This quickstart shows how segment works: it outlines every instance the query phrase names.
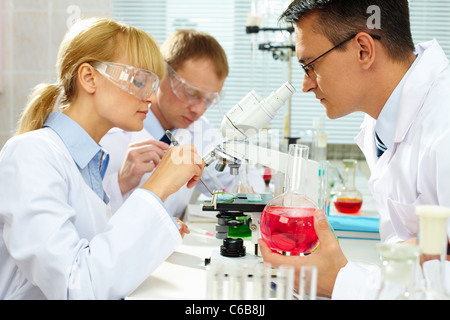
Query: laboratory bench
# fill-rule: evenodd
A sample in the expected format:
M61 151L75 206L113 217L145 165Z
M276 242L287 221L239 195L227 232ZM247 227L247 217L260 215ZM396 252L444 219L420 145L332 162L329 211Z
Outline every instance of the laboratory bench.
M185 235L182 245L164 262L130 295L127 299L177 299L200 300L207 299L207 262L216 259L255 259L261 262L263 258L254 256L254 246L249 239L244 241L247 253L246 257L236 258L227 258L220 256L220 247L224 240L214 238L215 227L218 220L215 218L216 212L203 212L200 205L207 197L201 196L193 203L189 204L186 210L184 221L191 228L191 233ZM338 238L340 245L347 259L357 263L367 268L378 268L379 257L375 247L379 243L379 239ZM359 214L351 216L378 217L367 184L369 174L366 162L359 162L357 168L355 185L363 195L363 205ZM329 214L335 216L345 215L338 213L331 203ZM340 168L341 161L332 161L332 164Z
M200 231L201 230L214 232L214 224L205 222L187 223L196 230L184 236L182 245L164 262L127 298L130 299L163 299L202 300L207 299L207 266L205 266L205 260L213 257L217 257L222 241ZM377 268L379 259L376 250L377 240L345 239L338 239L346 258L361 265L368 268ZM255 258L250 241L245 240L247 252L247 256ZM244 258L222 258L225 259L246 259ZM261 256L255 259L262 260Z

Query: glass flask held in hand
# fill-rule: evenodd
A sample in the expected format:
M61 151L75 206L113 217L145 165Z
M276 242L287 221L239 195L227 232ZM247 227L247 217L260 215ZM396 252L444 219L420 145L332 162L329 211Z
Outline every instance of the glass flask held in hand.
M304 194L303 186L305 182L309 147L303 145L293 144L289 148L289 154L288 169L286 175L286 192L276 197L266 205L261 217L260 226L261 235L263 239L271 249L284 252L288 252L292 255L296 255L312 252L317 246L319 242L318 238L314 229L314 215L315 211L318 207L316 203Z

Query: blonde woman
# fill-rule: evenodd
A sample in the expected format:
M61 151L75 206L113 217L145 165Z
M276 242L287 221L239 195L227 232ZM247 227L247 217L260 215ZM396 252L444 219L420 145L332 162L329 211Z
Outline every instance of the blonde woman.
M183 234L188 231L186 226L170 217L162 203L171 194L187 183L192 188L200 178L204 164L193 146L174 147L168 150L152 176L124 202L112 216L108 208L109 200L102 187L102 180L109 158L99 144L100 139L113 127L134 131L142 129L149 105L154 99L159 80L165 75L165 65L157 45L151 36L138 29L103 18L80 21L68 32L61 45L58 56L58 84L41 84L35 88L23 113L16 136L6 143L0 154L0 299L119 299L131 293L181 243Z

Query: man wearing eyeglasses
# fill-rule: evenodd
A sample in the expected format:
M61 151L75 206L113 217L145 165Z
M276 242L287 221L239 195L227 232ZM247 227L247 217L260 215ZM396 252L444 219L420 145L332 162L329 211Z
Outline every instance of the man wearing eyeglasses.
M160 82L157 94L157 102L152 103L144 123L144 129L139 132L128 132L114 128L99 142L110 154L110 161L104 180L104 187L111 200L111 208L113 213L136 187L140 186L146 180L171 144L164 131L171 130L180 144L194 144L199 154L203 154L222 141L222 136L203 115L207 109L219 103L222 88L230 70L225 52L216 39L206 33L193 30L178 30L168 37L161 47L161 51L166 61L167 74ZM175 217L181 217L193 193L193 189L183 187L165 201L165 208ZM218 189L222 186L229 189L236 179L226 170L220 173L214 170L204 170L203 179L210 189ZM253 167L250 171L252 184L255 190L260 192L264 191L264 183L261 175ZM210 194L203 184L198 184L195 189L206 194Z
M303 91L314 94L324 107L329 118L339 118L356 111L361 111L366 114L360 133L355 140L364 153L371 172L369 186L380 215L380 234L383 242L415 242L419 231L415 207L419 205L430 204L450 207L450 156L449 152L450 130L450 71L448 59L436 40L414 46L411 35L407 0L294 0L280 17L295 24L296 55L304 72ZM318 266L318 291L320 295L341 299L374 299L378 290L376 276L346 258L329 228L324 213L318 209L315 218L315 228L321 244L314 253L304 257L286 257L270 251L262 240L260 244L264 259L276 266L287 263L297 266L312 264ZM370 8L379 8L380 29L369 28Z

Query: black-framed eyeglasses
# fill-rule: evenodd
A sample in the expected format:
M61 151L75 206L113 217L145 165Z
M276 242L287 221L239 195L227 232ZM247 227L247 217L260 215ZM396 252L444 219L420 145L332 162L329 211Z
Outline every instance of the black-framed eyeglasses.
M313 63L327 54L338 47L342 45L346 42L354 38L358 34L354 34L352 35L341 42L329 50L322 54L305 65L301 64L301 66L308 78L309 77L310 77L309 71L314 70ZM370 36L374 39L380 40L382 38L379 36L370 34Z

